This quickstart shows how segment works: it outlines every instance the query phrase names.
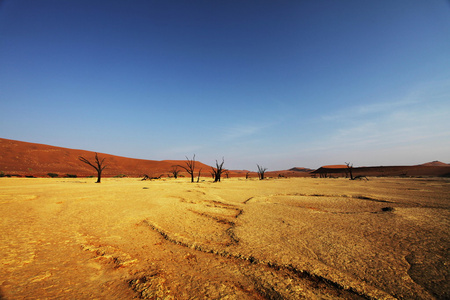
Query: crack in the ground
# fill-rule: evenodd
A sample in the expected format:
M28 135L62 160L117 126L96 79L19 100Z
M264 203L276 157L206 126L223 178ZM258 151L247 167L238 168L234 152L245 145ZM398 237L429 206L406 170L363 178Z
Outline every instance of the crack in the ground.
M226 218L223 218L202 212L199 212L195 210L189 209L188 210L196 214L213 220L221 224L230 226L224 231L229 237L232 242L226 246L233 244L239 244L239 239L234 232L236 224L234 221L227 220ZM217 207L223 209L231 210L236 212L235 216L228 216L236 219L243 214L243 210L231 204L224 203L220 201L214 200L203 200L203 202L212 203L213 207ZM207 204L205 205L208 207L211 205Z
M193 210L188 210L196 214L213 220L221 224L230 226L225 230L225 232L229 237L231 241L230 245L233 244L238 244L239 240L234 232L235 226L235 222L230 221L226 219L217 217L218 216L214 216L201 212L200 212ZM236 215L235 217L236 219L238 215ZM240 216L241 212L239 212Z
M307 194L295 193L293 194L277 194L264 197L264 198L269 197L283 197L287 196L304 197L312 197L335 198L349 198L358 199L376 202L385 203L395 203L395 202L384 200L376 199L369 197L365 196L339 195L312 194ZM294 205L295 207L299 207L313 210L319 212L334 214L341 214L346 215L367 213L371 213L375 214L391 212L395 210L393 207L384 207L377 211L360 211L356 212L352 211L331 211L326 209L308 206L302 206L300 201L298 205ZM255 197L250 197L242 203L246 204ZM279 203L273 203L276 204L281 204Z
M312 197L322 197L327 198L325 197L338 198L351 198L376 202L387 203L395 203L395 202L387 200L377 199L371 197L360 195L353 195L325 194L315 194L297 193L293 193L291 194L281 194L271 195L274 196L291 196Z
M261 260L251 255L245 255L224 250L219 250L195 243L179 240L173 237L162 229L147 220L144 220L139 223L148 227L162 236L167 241L174 244L195 250L200 252L214 254L229 259L234 259L248 263L252 265L256 265L265 266L276 271L286 271L294 275L298 278L306 280L311 283L322 286L334 291L339 294L343 293L347 293L349 297L353 297L365 299L374 299L374 298L360 291L355 290L353 287L346 287L336 282L322 276L311 273L305 270L299 269L292 265L281 264L274 262ZM268 299L278 299L277 297L273 298L265 292L267 292L267 288L261 288L261 293L267 295Z
M351 212L338 212L321 209L313 207L308 207L298 206L320 212L334 214L348 215L363 214L371 213L374 214L386 213L393 212L395 209L392 207L384 207L377 211L371 211Z
M434 266L429 264L425 262L429 256L424 254L417 251L412 251L403 257L405 261L408 265L407 274L412 281L423 288L428 294L437 299L449 299L450 294L449 290L444 288L440 289L433 285L439 280L448 282L445 275L440 278L435 277L432 281L423 276L423 270L426 266L428 269L433 268L439 268L446 265L445 261L442 261ZM445 255L440 256L445 258Z
M96 255L95 259L110 261L114 264L114 268L120 268L137 262L137 259L133 259L130 255L121 251L115 247L107 245L98 245L98 246L90 244L86 245L85 243L81 245L82 250L92 252Z

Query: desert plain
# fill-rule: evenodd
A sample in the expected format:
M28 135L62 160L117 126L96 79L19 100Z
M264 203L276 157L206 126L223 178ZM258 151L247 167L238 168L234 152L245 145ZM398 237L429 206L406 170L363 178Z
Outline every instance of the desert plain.
M354 182L344 178L287 178L266 180L231 178L218 183L208 180L191 184L187 178L141 181L137 178L107 178L97 185L94 178L0 178L0 299L324 299L449 299L450 183L449 178L390 178L386 177Z

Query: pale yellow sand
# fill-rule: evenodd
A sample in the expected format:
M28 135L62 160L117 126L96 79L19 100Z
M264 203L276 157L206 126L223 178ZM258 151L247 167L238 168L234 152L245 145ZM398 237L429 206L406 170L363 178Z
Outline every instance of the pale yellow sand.
M350 299L368 298L444 299L449 297L449 267L450 181L442 179L371 179L367 182L342 179L320 179L302 178L265 180L226 179L220 183L204 182L191 184L186 179L145 182L134 179L103 179L103 183L95 185L95 179L40 179L0 178L0 299L129 299L136 297L155 299Z

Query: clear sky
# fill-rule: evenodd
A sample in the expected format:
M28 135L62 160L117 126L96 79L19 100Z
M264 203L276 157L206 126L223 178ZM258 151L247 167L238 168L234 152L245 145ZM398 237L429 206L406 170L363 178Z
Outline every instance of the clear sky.
M296 1L250 0L165 1L63 0L2 0L0 4L0 137L152 160L182 159L195 153L198 160L208 164L225 157L225 168L256 170L256 163L275 171L297 166L315 168L322 165L352 162L355 166L408 165L437 160L450 163L450 2L442 0L387 0L383 1L349 0Z

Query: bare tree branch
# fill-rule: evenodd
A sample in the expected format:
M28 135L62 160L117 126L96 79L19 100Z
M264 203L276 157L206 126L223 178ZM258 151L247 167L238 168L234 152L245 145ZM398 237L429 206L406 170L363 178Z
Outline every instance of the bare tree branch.
M181 170L179 170L177 165L173 165L175 166L172 166L172 170L170 171L174 178L177 179L178 175L180 171Z
M213 179L214 177L214 182L220 182L221 180L221 175L227 170L223 169L224 159L223 157L222 159L222 163L221 161L220 165L216 159L216 167L211 167L212 171Z
M191 175L191 181L193 184L194 180L195 162L195 153L191 161L186 155L186 166L180 165L176 165L184 169L187 173Z
M265 168L261 166L260 166L257 164L258 171L257 172L260 180L263 180L264 178L265 173L267 169L268 168Z
M354 180L353 173L353 164L345 162L346 166L347 164L348 171L350 175L350 180Z
M108 165L104 165L105 158L104 157L101 161L98 157L98 155L99 154L95 153L94 163L93 163L87 159L81 156L78 157L79 160L84 163L87 164L92 167L97 171L98 178L96 183L100 183L101 181L101 176L102 172L107 166Z
M201 169L200 167L200 171L199 169L198 174L197 182L198 184L200 179L201 173L202 167Z

